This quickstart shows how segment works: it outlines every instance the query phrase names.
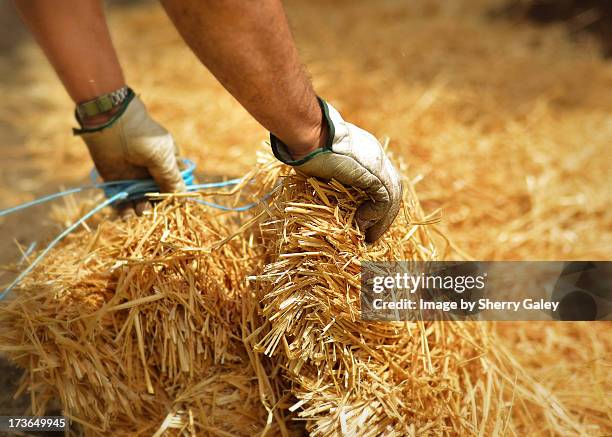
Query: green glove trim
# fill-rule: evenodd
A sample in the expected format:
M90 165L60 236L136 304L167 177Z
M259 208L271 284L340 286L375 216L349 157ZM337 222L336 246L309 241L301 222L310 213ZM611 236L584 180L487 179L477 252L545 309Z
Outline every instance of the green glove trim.
M98 132L113 125L121 116L125 111L135 96L135 94L131 88L128 88L128 95L118 108L119 108L117 112L111 116L111 118L105 123L99 126L92 128L73 128L73 135L79 135L87 133ZM78 123L82 126L82 124L76 111L75 112L75 117Z
M322 147L315 150L306 156L298 160L293 160L287 146L274 135L270 132L270 142L274 156L280 161L288 165L297 166L304 164L316 156L323 153L333 153L332 148L335 132L335 128L330 118L327 103L322 98L317 97L323 116L323 122L327 124L329 131L329 135L326 144Z

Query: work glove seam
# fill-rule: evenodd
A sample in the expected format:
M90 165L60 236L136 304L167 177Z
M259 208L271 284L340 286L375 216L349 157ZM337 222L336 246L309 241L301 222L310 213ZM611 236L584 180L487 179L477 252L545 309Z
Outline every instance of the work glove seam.
M378 201L381 202L385 202L389 203L392 201L392 197L390 189L384 183L378 175L371 169L367 167L362 163L354 157L341 153L335 151L332 144L332 151L339 155L345 156L353 160L356 164L364 169L377 179L379 183L385 190L387 194L388 199L385 201ZM341 122L346 131L346 136L348 137L349 145L348 150L353 151L355 147L354 143L354 139L351 128L350 130L348 124L344 119L340 118ZM381 145L377 144L381 158L382 157L383 162L382 163L381 170L383 173L386 169L385 162L386 158L384 152ZM372 202L376 202L372 198ZM356 125L355 128L359 128Z
M329 123L334 125L339 124L344 128L345 132L341 137L333 139L331 151L336 154L350 159L360 167L375 178L378 182L380 187L383 187L387 195L387 200L375 200L370 197L370 200L374 203L390 203L392 199L391 191L390 190L376 173L364 165L357 159L353 156L334 150L334 146L342 142L346 138L348 139L349 145L347 149L351 151L354 149L354 138L348 123L342 117L337 121L332 121L330 116ZM384 151L381 145L377 144L381 156L383 156L383 164L381 170L385 172L384 157ZM370 190L363 190L370 195ZM336 128L335 130L336 134L338 131ZM351 126L357 127L351 124Z
M122 119L121 121L118 125L119 131L119 136L121 147L121 149L125 158L127 162L132 163L133 163L132 157L129 148L127 140L127 135L125 131L125 122L124 124Z

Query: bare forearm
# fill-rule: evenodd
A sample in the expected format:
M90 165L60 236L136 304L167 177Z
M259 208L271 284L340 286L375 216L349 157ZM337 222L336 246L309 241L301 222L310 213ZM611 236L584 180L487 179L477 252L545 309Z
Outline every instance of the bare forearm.
M322 126L322 114L311 84L300 62L280 0L162 0L163 5L183 37L198 57L233 96L266 128L288 145L298 155L320 146L324 140L325 132Z
M23 21L30 30L50 61L74 102L79 103L120 88L125 82L109 33L105 20L101 0L63 0L59 1L41 0L14 0L15 5Z

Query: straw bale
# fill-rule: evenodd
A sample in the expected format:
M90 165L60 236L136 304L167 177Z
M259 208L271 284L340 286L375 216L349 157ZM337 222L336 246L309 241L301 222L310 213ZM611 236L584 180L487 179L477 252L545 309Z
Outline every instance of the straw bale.
M297 174L281 165L263 162L237 190L222 195L228 205L272 195L252 212L232 216L191 201L189 196L163 195L149 214L126 221L107 219L68 238L17 290L0 312L0 349L26 370L20 388L32 394L32 411L41 414L52 397L58 395L66 414L83 424L89 434L103 434L112 429L134 434L285 435L298 432L302 423L313 436L351 435L556 434L588 434L609 429L606 406L594 407L611 385L601 367L597 367L603 391L586 405L575 401L553 384L540 382L527 359L522 364L513 349L535 345L520 336L502 341L495 324L448 322L371 323L360 320L359 283L360 260L430 260L438 258L437 213L424 215L409 179L405 179L404 209L390 230L376 245L366 245L352 218L365 194L332 181L328 183Z
M245 274L256 271L265 251L246 233L217 247L216 243L237 230L242 225L235 215L215 213L207 206L179 198L162 200L147 216L123 221L108 216L93 230L85 229L69 237L27 278L2 309L0 316L0 348L26 370L19 390L31 392L33 413L42 414L49 400L57 394L67 414L86 426L88 431L105 433L112 429L145 435L153 433L167 415L189 414L192 429L230 435L253 435L267 427L278 432L280 413L272 414L279 391L264 375L272 371L244 346L243 340L257 325ZM265 189L267 184L258 180L251 191ZM175 418L172 423L190 423ZM236 200L246 198L243 192Z
M437 257L427 224L432 218L423 216L409 190L405 200L410 204L379 243L369 247L351 225L356 206L364 194L336 183L326 184L297 175L287 177L277 198L268 210L269 218L262 225L264 236L271 235L268 245L275 245L276 260L268 264L257 278L264 316L269 326L257 345L258 350L280 359L292 384L291 390L298 400L292 408L304 420L311 435L414 435L472 434L487 435L550 432L561 436L591 430L570 414L555 395L532 378L500 341L491 323L440 322L374 323L360 320L359 276L361 260L431 260ZM605 409L600 409L599 424L605 423Z

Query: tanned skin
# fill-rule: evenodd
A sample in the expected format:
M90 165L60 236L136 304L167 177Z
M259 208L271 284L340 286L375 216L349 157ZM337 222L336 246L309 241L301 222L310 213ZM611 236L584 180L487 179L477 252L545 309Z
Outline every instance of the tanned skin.
M75 104L81 103L118 89L125 85L125 79L111 39L105 18L102 2L98 0L63 0L59 1L37 0L15 0L14 3L22 19L33 35L49 60L70 96ZM103 123L109 115L102 115L83 122L94 125Z
M163 0L162 4L181 35L199 59L252 116L287 145L294 158L299 159L324 144L328 133L313 87L302 65L280 0ZM14 0L17 10L50 61L75 104L81 103L124 86L125 81L105 19L102 2L98 0ZM108 114L83 121L85 125L103 124Z

